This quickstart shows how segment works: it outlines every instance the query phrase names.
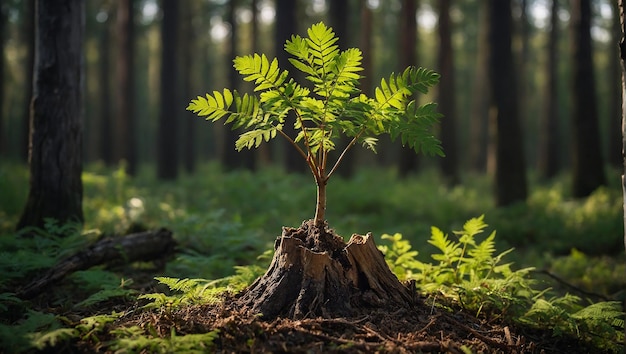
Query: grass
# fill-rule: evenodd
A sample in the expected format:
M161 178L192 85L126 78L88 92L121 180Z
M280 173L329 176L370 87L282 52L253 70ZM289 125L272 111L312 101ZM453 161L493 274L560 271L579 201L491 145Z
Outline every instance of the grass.
M426 256L435 250L427 243L432 225L445 229L458 229L468 218L485 214L492 228L497 230L500 250L516 247L515 261L524 266L537 262L545 263L546 256L567 256L574 250L588 256L617 256L623 254L622 196L618 178L583 201L569 198L567 177L563 176L550 183L531 182L531 192L527 203L499 209L494 206L489 179L483 176L467 176L461 186L449 187L443 185L437 171L428 170L406 179L399 179L393 170L370 169L358 171L353 179L347 180L338 176L330 182L327 218L330 225L347 239L351 234L371 232L378 237L383 234L401 233ZM267 168L257 173L243 171L224 173L217 163L201 165L197 174L183 176L174 182L162 182L157 180L151 170L143 168L137 177L132 178L119 169L113 170L94 164L87 167L84 173L84 197L85 229L104 234L122 234L134 223L149 228L166 227L171 229L190 255L205 255L227 263L210 271L212 276L223 276L235 265L243 263L270 247L283 226L298 226L302 220L314 217L315 186L309 175L288 175L275 168ZM0 163L0 233L11 233L27 195L27 170L21 165Z
M179 245L179 253L158 273L165 279L216 279L231 276L236 266L268 263L268 254L258 261L257 256L270 249L282 226L298 226L302 221L314 217L315 187L310 176L288 175L276 168L266 168L256 173L241 171L225 173L216 163L203 164L195 175L184 175L175 182L159 182L147 165L136 178L126 175L122 169L109 169L99 165L89 165L83 174L85 224L82 232L71 227L52 223L35 239L15 238L14 227L26 199L28 182L26 166L0 162L0 251L12 253L0 263L0 272L7 275L0 283L0 313L15 314L0 322L0 338L12 338L11 349L31 343L45 345L56 338L88 335L94 328L68 330L64 325L70 319L32 310L9 292L13 285L50 266L61 257L104 235L123 234L135 224L150 228L166 227L172 230ZM372 232L380 245L382 235L400 233L419 253L415 258L427 263L438 250L430 241L432 225L447 231L461 229L466 220L484 214L489 223L488 234L497 229L496 254L515 247L503 260L513 263L513 270L532 266L543 272L530 274L538 280L547 282L546 273L561 280L555 287L562 295L571 292L590 300L621 300L625 299L622 196L618 178L582 201L569 198L567 177L563 176L549 183L539 183L531 177L531 194L527 203L504 208L494 207L489 178L482 176L467 176L461 186L445 187L436 171L428 170L405 179L399 179L393 170L370 169L359 171L353 179L345 180L338 176L330 182L327 217L330 225L347 239L353 233ZM111 312L106 303L113 298L135 298L137 294L129 278L97 269L76 273L64 280L59 289L50 293L47 301L57 309L91 313L97 308ZM142 337L129 332L118 337L142 347ZM155 344L165 348L178 340L173 332L171 338ZM68 233L74 235L60 242L51 237L56 233ZM66 290L80 287L84 292L68 298ZM16 327L18 332L30 333L28 338L10 337ZM109 322L109 316L97 319Z

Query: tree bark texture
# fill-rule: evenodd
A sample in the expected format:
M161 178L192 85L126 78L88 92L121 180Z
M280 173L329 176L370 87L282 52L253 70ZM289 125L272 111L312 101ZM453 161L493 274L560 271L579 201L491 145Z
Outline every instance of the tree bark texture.
M36 58L34 78L34 92L30 130L30 187L27 202L17 228L29 226L43 226L44 218L53 218L62 223L68 221L83 222L82 200L83 190L81 178L82 168L82 117L83 113L82 92L83 43L84 27L84 2L80 0L39 0L36 5L37 26L36 31Z
M234 305L255 314L260 314L267 319L279 317L299 318L348 316L363 308L394 306L407 307L413 305L415 298L415 290L402 284L391 271L387 265L381 252L377 249L371 234L364 236L354 234L347 244L325 226L321 228L315 227L313 221L309 220L304 222L300 228L284 228L282 235L276 239L274 257L266 273L241 294Z
M589 196L595 189L606 183L603 160L600 147L600 143L595 82L593 69L591 29L591 0L572 0L571 12L572 47L573 65L572 96L574 105L572 113L573 144L572 149L572 171L573 175L572 190L572 196L579 198Z
M149 231L127 235L122 237L108 238L98 241L87 249L65 259L18 291L17 296L24 299L33 298L41 293L49 286L55 283L67 275L80 270L84 270L97 265L105 264L110 266L114 265L130 263L137 261L146 261L161 257L172 252L174 248L175 242L172 237L172 232L165 229L161 229L154 231Z
M525 201L527 194L527 188L522 131L519 114L515 73L511 44L512 30L511 0L489 0L489 39L490 43L489 58L489 76L491 84L490 128L495 139L495 187L496 205L502 206Z

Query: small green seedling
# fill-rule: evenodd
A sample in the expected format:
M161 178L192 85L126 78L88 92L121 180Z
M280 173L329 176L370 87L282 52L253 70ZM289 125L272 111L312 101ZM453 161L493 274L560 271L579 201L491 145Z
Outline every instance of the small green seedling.
M192 100L187 109L214 122L225 117L225 124L231 123L233 129L242 128L245 132L240 135L235 145L236 150L250 149L281 135L300 154L314 176L317 187L317 201L314 222L317 227L321 227L325 221L327 183L350 149L358 143L375 152L378 135L389 134L393 140L400 136L402 144L431 155L444 155L439 140L432 135L432 126L438 122L440 114L436 112L434 103L418 105L414 99L416 92L426 94L429 88L438 83L439 75L433 71L422 68L409 67L399 74L391 74L387 80L382 79L373 98L365 96L358 87L360 77L362 52L354 47L341 52L336 44L338 39L331 28L320 22L307 29L308 38L295 35L285 42L285 50L294 57L288 59L294 67L304 73L311 84L312 91L289 77L288 71L279 69L278 59L269 60L265 55L253 54L234 58L234 68L248 81L254 82L257 95L243 94L226 89ZM329 152L336 149L336 144L342 135L351 138L334 162L329 161ZM297 135L291 137L282 129L287 124L293 124ZM286 121L295 115L293 123Z

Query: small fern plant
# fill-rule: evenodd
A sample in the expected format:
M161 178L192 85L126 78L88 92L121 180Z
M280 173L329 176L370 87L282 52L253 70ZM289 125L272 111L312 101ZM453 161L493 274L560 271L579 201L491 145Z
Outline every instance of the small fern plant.
M294 67L305 74L311 89L290 78L288 71L280 69L278 61L259 54L242 56L234 58L234 66L244 79L255 84L254 92L259 94L241 94L235 90L225 89L197 97L190 102L187 109L213 122L223 119L235 129L240 128L244 130L234 145L237 150L256 148L263 142L281 136L297 151L309 168L317 184L317 201L314 222L316 227L321 227L325 221L327 183L350 149L358 143L375 152L378 135L389 134L392 139L401 138L402 144L427 154L444 156L439 140L430 132L440 117L433 102L418 106L414 98L417 93L426 94L431 87L438 83L439 75L430 69L409 67L399 74L391 74L388 79L382 79L373 97L366 96L359 88L362 54L358 48L351 48L341 52L336 43L338 39L331 29L321 22L309 27L306 39L294 34L283 47L293 57L288 59ZM336 144L341 136L347 136L349 141L334 161L330 161L329 153L338 148ZM283 129L286 124L292 124L296 131L295 136L288 135ZM295 117L294 121L287 121L290 117Z

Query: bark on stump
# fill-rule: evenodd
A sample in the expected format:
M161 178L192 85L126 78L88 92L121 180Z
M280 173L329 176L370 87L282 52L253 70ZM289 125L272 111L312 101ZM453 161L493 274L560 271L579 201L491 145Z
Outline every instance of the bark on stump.
M347 316L355 313L359 308L396 306L407 307L413 304L415 297L415 291L401 283L388 267L381 252L377 248L370 233L365 236L354 234L347 244L337 235L326 227L320 228L314 226L313 220L304 222L299 228L283 228L282 235L277 238L275 245L275 254L267 272L241 294L235 305L254 314L261 314L266 320L278 317L298 318Z

